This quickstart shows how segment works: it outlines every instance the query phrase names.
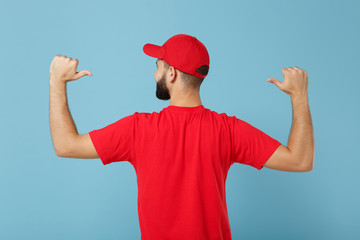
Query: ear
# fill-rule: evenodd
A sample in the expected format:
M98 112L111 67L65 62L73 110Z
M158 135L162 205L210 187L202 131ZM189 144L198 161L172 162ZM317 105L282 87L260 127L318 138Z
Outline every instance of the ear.
M170 66L168 71L168 75L170 76L168 76L171 83L174 83L176 79L177 74L176 69L172 66Z

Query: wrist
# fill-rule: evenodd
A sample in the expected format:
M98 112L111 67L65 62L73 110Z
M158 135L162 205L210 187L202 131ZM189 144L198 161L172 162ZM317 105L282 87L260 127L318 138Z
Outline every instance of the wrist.
M308 100L308 93L306 92L303 93L293 94L290 95L291 99L291 100L296 101L300 100L301 101Z
M50 77L50 83L49 81L50 86L56 86L54 87L58 86L62 86L66 85L66 82L64 81L59 80L54 78L55 77Z

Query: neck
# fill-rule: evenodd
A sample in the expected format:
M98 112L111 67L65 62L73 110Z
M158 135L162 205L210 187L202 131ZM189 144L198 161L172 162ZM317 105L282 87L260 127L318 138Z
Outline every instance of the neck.
M170 106L190 107L194 107L202 105L202 103L200 97L199 90L192 90L190 91L173 93L171 96L170 102Z

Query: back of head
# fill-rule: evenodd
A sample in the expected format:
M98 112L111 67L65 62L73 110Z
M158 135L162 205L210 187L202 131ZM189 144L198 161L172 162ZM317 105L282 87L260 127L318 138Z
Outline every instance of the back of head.
M199 40L192 36L184 34L179 34L172 37L165 42L162 46L158 46L153 44L144 44L143 50L147 55L164 60L165 68L169 68L169 66L172 66L178 70L179 70L181 78L183 81L185 86L193 88L199 88L203 80L208 74L210 61L208 52L206 48Z
M200 78L200 77L195 76L177 69L179 71L180 75L180 77L185 87L188 88L198 89L202 83L205 77ZM202 75L207 75L209 68L208 66L204 65L199 68L195 71ZM164 60L164 64L165 70L169 69L170 65Z

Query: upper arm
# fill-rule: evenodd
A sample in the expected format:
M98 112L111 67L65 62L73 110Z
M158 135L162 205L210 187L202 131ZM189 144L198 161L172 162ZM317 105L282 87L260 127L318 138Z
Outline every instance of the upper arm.
M90 137L89 133L85 133L87 134L78 135L75 137L71 139L71 140L68 144L69 147L63 152L57 155L61 157L71 158L75 158L90 159L99 158L99 156L96 150Z
M280 145L266 162L265 161L264 167L265 167L276 170L294 172L303 172L310 171L307 169L303 166L295 159L294 158L289 150L286 146L282 145Z

